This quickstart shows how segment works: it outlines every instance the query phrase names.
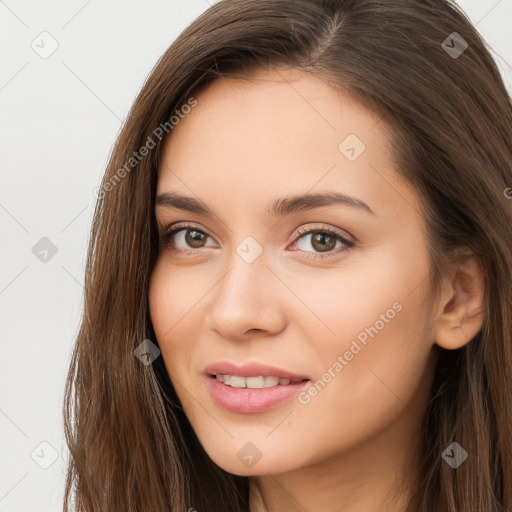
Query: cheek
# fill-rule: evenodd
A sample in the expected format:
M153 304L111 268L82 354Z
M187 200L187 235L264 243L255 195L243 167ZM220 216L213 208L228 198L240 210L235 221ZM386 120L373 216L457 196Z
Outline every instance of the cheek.
M161 334L170 330L177 321L185 317L186 313L186 306L187 298L190 294L187 295L187 287L182 272L172 272L172 269L165 263L165 253L160 255L150 279L148 295L151 317L155 330L159 330Z
M152 324L157 338L162 350L165 338L165 334L172 328L171 320L174 316L175 305L172 300L172 295L169 291L165 279L165 274L162 270L162 267L157 264L151 276L149 285L148 296L149 307Z
M148 297L151 319L158 339L164 345L172 343L172 340L182 339L190 335L190 330L198 324L192 320L202 306L201 299L204 294L204 286L200 286L201 277L195 275L189 270L185 271L179 268L173 268L165 262L165 252L154 269L150 279ZM198 286L192 286L195 282Z
M188 321L187 312L190 308L187 293L187 289L178 273L172 279L168 268L161 264L157 264L154 269L149 284L148 297L151 320L167 371L170 376L175 376L180 379L179 373L188 366L185 360L188 346L187 337L191 335L187 330Z
M322 355L324 372L315 384L302 399L313 418L325 413L332 419L334 424L357 437L367 437L389 424L406 407L410 408L411 413L420 416L424 408L429 379L428 374L428 364L432 346L429 332L423 330L424 318L422 289L410 295L399 289L389 290L378 297L374 296L371 304L351 304L351 314L341 314L335 325L339 334L335 340L322 343L318 350ZM337 435L333 429L326 437Z
M296 457L287 461L290 465L316 462L328 457L334 452L342 452L373 438L380 433L389 431L388 426L394 425L395 435L403 436L404 440L410 437L410 429L415 427L425 408L431 381L428 364L430 347L413 326L421 322L421 309L411 302L402 301L402 309L387 323L377 324L378 332L371 329L380 317L374 313L386 312L387 307L360 314L358 320L344 316L343 333L341 318L338 323L341 334L334 343L324 343L316 354L322 359L321 372L307 392L300 394L294 406L294 414L290 418L291 427L280 426L280 432L270 443L277 453L282 453L287 443L294 444L301 436L308 436L308 442ZM367 334L365 344L356 337L361 333ZM291 445L288 453L294 453Z
M312 329L304 335L309 339L315 339L314 355L310 359L319 371L316 383L303 398L302 402L312 415L327 414L336 423L358 435L369 434L393 419L409 402L416 402L415 393L428 379L426 373L433 343L432 334L425 321L425 300L429 291L423 270L422 262L408 268L391 262L384 273L377 272L375 267L365 275L346 272L346 279L336 282L324 293L315 288L308 293L309 305L314 309L329 328L329 332L320 336ZM420 415L423 407L422 399L410 406Z

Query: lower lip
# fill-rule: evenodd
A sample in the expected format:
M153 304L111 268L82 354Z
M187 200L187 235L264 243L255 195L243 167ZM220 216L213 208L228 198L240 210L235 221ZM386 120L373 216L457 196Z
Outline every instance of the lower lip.
M208 387L213 399L217 405L232 412L245 413L256 413L263 412L287 400L296 395L305 387L311 382L305 381L294 384L280 385L267 388L256 389L246 388L237 388L226 385L219 381L214 377L208 378Z

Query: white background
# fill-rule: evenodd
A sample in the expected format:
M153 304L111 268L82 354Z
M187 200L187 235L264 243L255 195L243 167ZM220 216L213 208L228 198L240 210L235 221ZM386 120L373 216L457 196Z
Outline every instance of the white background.
M77 0L71 1L0 1L0 184L0 330L2 352L0 359L0 512L61 511L67 455L62 426L62 406L64 382L73 341L80 321L85 257L95 199L92 191L98 186L114 141L131 104L155 62L183 29L208 7L214 0L122 1ZM461 5L489 45L512 92L512 0L460 0ZM56 254L43 264L31 249L43 237L48 237L57 248ZM44 60L31 46L44 45L47 50L58 43L56 52ZM44 30L52 36L39 36Z

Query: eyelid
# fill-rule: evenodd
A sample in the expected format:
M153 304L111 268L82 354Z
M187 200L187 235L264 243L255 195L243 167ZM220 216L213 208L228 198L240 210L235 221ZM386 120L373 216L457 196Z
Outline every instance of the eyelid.
M326 253L311 251L291 251L294 252L303 252L305 258L311 260L336 259L356 247L357 244L355 238L350 235L346 236L340 229L320 224L316 226L303 226L294 232L293 240L291 244L292 246L298 243L301 239L307 235L312 234L317 232L331 234L345 246L335 250L324 252Z
M293 244L302 235L317 231L331 233L351 243L355 243L359 241L347 232L338 228L329 226L325 224L319 223L312 223L306 226L302 226L292 233L293 237Z
M196 230L204 234L208 237L214 239L214 237L208 233L209 232L202 227L197 226L193 223L189 222L178 222L174 223L170 223L166 224L159 230L159 235L160 243L166 246L171 246L171 236L175 234L180 231L192 230ZM170 250L176 253L190 253L199 251L196 249L184 249L170 248Z
M330 232L355 243L359 241L357 239L347 232L339 228L331 227L328 225L320 223L310 223L309 225L303 226L291 233L294 243L298 237L304 234L314 231L321 231ZM196 225L194 222L185 221L181 222L164 224L164 226L158 231L163 235L171 231L177 230L179 228L185 228L196 229L199 231L203 232L212 238L214 238L209 232L200 225Z

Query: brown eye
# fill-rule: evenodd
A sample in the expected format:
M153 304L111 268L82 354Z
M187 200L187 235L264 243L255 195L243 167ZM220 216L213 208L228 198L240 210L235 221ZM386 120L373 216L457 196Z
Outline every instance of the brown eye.
M318 252L324 252L332 250L336 247L337 238L331 234L327 234L319 231L312 233L311 244Z
M300 251L304 253L307 258L320 258L336 256L356 246L355 242L345 237L338 231L328 227L316 228L300 228L293 245L298 247Z
M199 248L203 247L206 239L207 235L201 232L196 230L188 229L184 230L186 233L185 237L185 241L190 247L195 248Z
M210 247L212 246L207 244L208 238L212 238L209 235L193 226L181 225L173 228L169 227L164 229L161 234L161 243L174 253L181 254L190 254L199 249Z

